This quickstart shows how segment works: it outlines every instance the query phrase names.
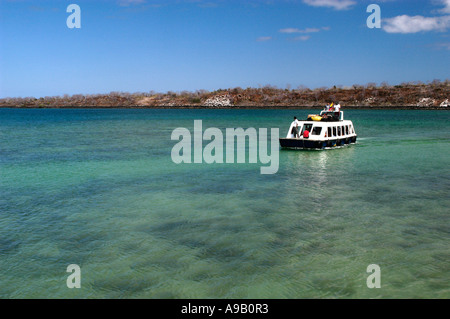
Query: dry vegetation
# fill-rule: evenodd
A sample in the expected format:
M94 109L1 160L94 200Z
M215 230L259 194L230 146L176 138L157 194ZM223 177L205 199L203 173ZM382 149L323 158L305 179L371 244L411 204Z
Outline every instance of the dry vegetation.
M86 95L77 95L57 97L25 98L6 98L0 99L0 107L49 108L98 107L104 108L111 107L131 108L136 107L144 108L169 107L231 107L235 108L244 107L260 108L291 107L321 107L330 102L340 103L346 108L371 107L402 108L447 108L450 89L450 80L443 81L436 80L426 84L416 82L412 83L404 83L393 86L383 83L379 85L372 83L365 85L354 85L350 87L335 86L331 88L323 88L311 89L301 86L295 89L282 89L271 86L267 86L259 88L235 88L210 92L203 90L192 92L188 91L160 93L151 92L145 93L134 93L112 92L108 94Z

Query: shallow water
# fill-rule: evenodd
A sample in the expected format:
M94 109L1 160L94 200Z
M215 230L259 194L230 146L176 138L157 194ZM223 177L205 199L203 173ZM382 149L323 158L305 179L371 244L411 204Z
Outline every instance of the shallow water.
M239 127L280 128L280 135L285 136L293 115L304 119L309 110L36 110L0 109L0 298L450 298L450 225L449 220L450 192L450 113L443 111L374 111L351 110L345 112L346 118L352 120L358 134L358 144L340 149L321 151L280 151L280 168L276 175L260 175L260 164L173 164L170 155L175 142L170 139L173 129L184 126L192 131L194 119L203 119L203 128L216 127L221 129ZM68 264L80 264L82 289L67 289ZM381 289L367 289L367 269L371 263L381 266Z

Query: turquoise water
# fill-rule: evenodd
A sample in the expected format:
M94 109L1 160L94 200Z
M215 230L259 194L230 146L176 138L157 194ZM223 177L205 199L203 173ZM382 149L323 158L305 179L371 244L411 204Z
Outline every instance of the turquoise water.
M318 151L280 151L280 168L276 175L260 175L260 164L173 164L169 153L176 142L170 139L173 128L185 127L192 131L194 119L203 119L203 128L266 127L280 128L280 135L285 136L293 115L303 118L311 111L275 110L26 110L0 109L0 298L450 298L450 160L450 113L445 111L346 111L346 118L353 121L359 138L357 145L334 150ZM78 264L81 268L81 289L69 289L66 285L68 264ZM377 263L381 268L381 289L368 289L366 267Z

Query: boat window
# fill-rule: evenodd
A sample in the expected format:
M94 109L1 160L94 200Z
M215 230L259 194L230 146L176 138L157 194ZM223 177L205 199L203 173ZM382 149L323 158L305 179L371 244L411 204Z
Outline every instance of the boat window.
M345 126L342 126L342 134L344 137L345 133Z
M341 128L342 127L338 126L338 136L341 136Z
M346 133L348 136L349 132L349 127L347 124L346 129Z
M301 135L303 135L304 131L307 130L308 130L310 133L313 126L313 124L305 124L303 127L302 132L301 130Z
M315 126L313 129L312 134L313 135L321 135L322 129L322 127Z
M336 129L336 127L333 127L333 135L334 137L337 136Z
M330 127L328 127L328 137L332 137L332 128Z

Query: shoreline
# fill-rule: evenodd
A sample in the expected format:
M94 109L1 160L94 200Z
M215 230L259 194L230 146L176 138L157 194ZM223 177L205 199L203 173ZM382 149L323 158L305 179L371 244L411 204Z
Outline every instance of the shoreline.
M44 106L46 107L38 106L0 106L0 109L35 109L33 110L42 109L75 109L80 110L87 109L94 110L92 109L102 110L115 109L119 110L132 109L148 110L153 109L159 109L163 110L172 109L211 110L291 110L313 110L318 111L323 109L323 106L247 106L191 106L186 106ZM434 111L438 110L443 111L450 110L450 107L429 107L407 106L343 106L342 111L349 110L413 110Z

